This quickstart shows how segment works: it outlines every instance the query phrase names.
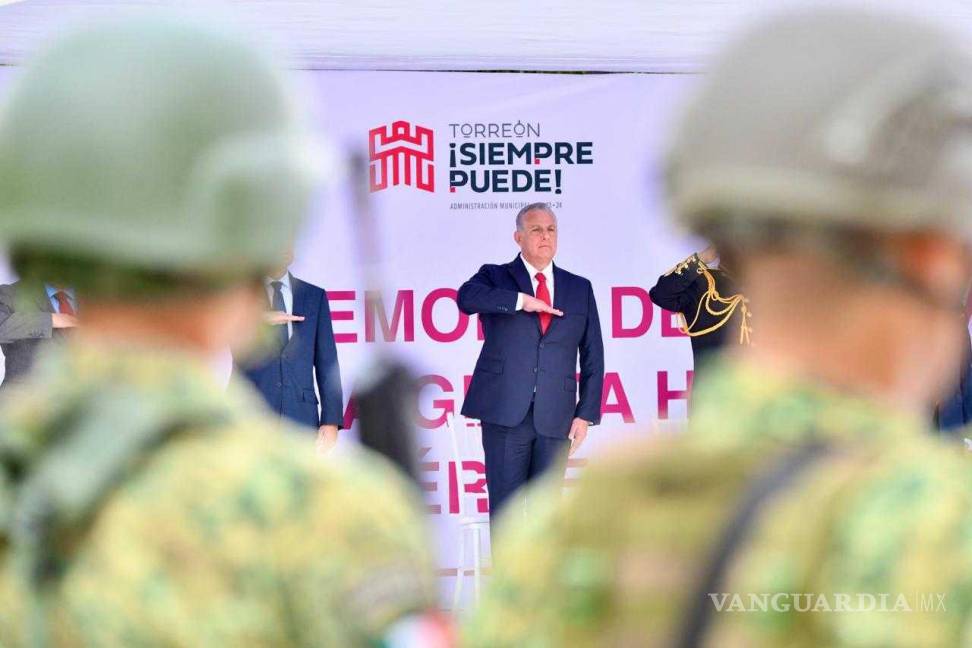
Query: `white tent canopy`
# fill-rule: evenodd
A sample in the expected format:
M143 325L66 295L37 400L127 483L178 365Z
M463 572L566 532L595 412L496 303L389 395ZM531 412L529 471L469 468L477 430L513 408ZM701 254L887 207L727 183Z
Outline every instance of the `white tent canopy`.
M741 24L782 7L807 5L806 0L496 0L475 3L450 0L107 0L0 0L0 64L17 65L62 23L96 15L115 14L128 7L159 6L216 10L274 44L296 68L319 69L455 70L565 70L667 72L694 72L703 68L708 57ZM964 0L884 0L856 4L916 12L949 25L972 38L972 4Z

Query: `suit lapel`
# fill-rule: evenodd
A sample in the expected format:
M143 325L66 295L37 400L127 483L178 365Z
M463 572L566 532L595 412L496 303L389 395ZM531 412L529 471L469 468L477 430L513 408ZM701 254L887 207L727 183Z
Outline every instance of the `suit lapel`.
M47 286L41 283L40 290L36 295L36 306L40 312L47 313L56 314L57 312L47 292ZM52 328L52 339L59 340L65 337L71 329Z
M47 286L41 283L41 289L36 302L38 308L41 312L50 313L56 313L50 298L47 293Z
M292 302L291 315L297 315L306 316L306 310L304 302L306 298L306 291L301 281L291 274L289 275L292 294ZM296 344L295 340L300 336L301 325L305 322L292 322L292 327L293 333L282 350L282 354L292 346Z
M524 293L531 296L535 296L532 282L525 265L521 259L517 257L510 263L506 265L514 279L520 292Z
M569 290L569 279L567 273L554 264L553 266L554 288L553 308L565 313L563 316L553 316L547 332L549 334L551 329L556 325L559 320L566 316L566 311L564 311L564 304L567 303L567 294Z
M532 280L522 259L518 256L507 266L517 285L520 292L531 296L535 296ZM535 313L529 313L535 321L539 333L541 331L539 315Z

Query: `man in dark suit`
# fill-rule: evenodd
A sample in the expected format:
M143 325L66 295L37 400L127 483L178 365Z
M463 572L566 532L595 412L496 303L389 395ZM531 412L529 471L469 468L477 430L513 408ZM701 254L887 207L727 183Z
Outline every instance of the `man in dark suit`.
M547 203L535 203L523 208L517 215L514 237L522 253L505 265L485 265L458 290L458 307L466 314L479 314L485 338L462 409L462 415L481 420L486 473L492 517L499 511L516 489L577 450L586 438L588 426L599 423L604 370L603 345L597 309L591 282L552 264L557 250L557 218ZM580 360L579 400L577 373L578 355Z
M76 326L77 304L73 290L49 285L24 295L25 285L20 282L0 286L0 349L3 353L5 366L4 376L0 388L8 387L20 381L28 374L38 352L44 345L61 338L66 330Z
M339 366L328 300L324 289L294 277L287 271L293 255L289 255L285 265L275 275L264 279L270 309L265 318L272 330L270 352L252 360L236 359L240 373L255 385L273 411L298 423L318 430L318 450L325 453L335 444L343 419L343 399ZM315 382L320 399L320 409L314 387Z

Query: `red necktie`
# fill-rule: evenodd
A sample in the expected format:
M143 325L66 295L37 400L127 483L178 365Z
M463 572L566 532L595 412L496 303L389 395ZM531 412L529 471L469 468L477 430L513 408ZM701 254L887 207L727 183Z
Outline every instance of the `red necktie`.
M71 304L67 294L65 291L58 291L54 294L58 305L58 312L61 314L72 315L72 316L76 314L74 309Z
M535 276L538 282L535 296L549 306L552 306L550 295L546 282L546 278L543 273L539 272ZM545 334L552 320L552 315L549 313L538 313L542 334Z

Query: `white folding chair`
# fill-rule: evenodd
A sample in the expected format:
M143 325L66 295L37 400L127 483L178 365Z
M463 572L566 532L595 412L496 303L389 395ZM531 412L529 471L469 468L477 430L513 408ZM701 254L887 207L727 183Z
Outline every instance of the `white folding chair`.
M462 467L466 452L466 445L464 441L469 435L457 430L455 417L448 413L446 423L451 441L454 465L457 471L459 524L457 573L454 589L452 611L458 611L465 578L466 564L466 551L467 539L472 541L474 601L477 606L480 600L482 565L482 547L484 532L488 534L489 520L487 515L470 508L469 497L462 482Z

